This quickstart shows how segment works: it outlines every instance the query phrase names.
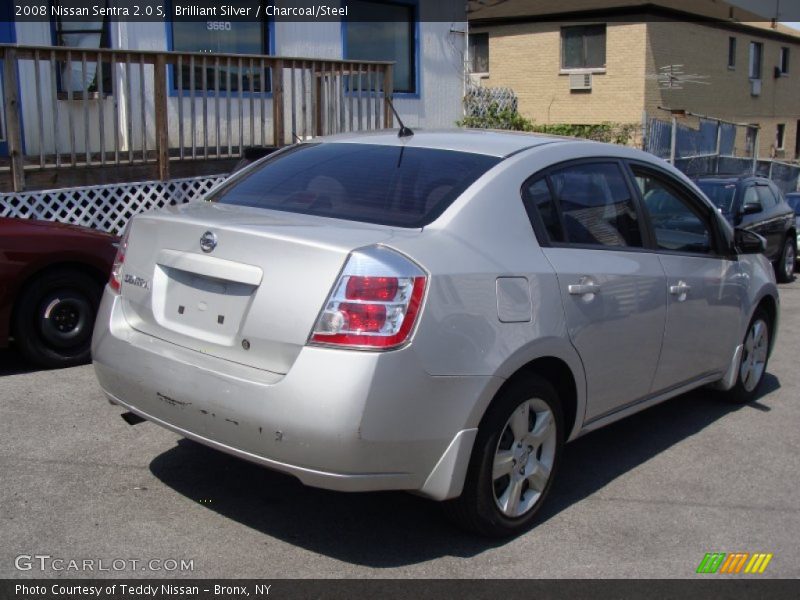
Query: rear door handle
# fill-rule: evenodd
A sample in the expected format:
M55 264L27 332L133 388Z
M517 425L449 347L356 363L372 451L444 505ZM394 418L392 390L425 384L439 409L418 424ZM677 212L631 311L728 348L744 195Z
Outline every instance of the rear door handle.
M568 285L568 290L569 294L587 297L599 293L601 289L600 285L593 281L589 277L585 277L580 280L578 284L572 284Z

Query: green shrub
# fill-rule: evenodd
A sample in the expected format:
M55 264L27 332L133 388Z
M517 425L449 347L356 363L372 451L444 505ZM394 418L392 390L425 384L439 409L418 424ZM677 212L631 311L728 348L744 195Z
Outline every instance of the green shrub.
M507 109L499 110L497 103L491 103L487 109L486 114L480 116L474 115L465 116L463 120L456 122L459 127L486 129L510 130L541 133L570 137L574 137L624 145L629 143L637 128L636 124L613 123L607 122L599 124L563 124L541 125L521 115L516 111Z

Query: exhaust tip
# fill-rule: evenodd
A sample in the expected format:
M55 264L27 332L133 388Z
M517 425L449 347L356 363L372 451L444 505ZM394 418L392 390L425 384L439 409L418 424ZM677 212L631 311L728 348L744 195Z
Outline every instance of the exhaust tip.
M132 426L143 422L147 420L131 412L126 412L121 414L121 418L128 424Z

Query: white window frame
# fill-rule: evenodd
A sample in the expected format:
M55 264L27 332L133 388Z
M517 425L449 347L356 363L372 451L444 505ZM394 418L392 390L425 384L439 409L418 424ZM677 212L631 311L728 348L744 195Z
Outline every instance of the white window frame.
M779 123L776 127L776 136L775 140L776 150L782 151L785 150L786 132L786 123Z
M778 67L782 76L788 75L790 67L790 48L785 46L780 48L779 56L779 60Z
M738 43L736 36L730 36L728 40L728 51L727 68L730 70L736 70L737 59Z
M559 29L559 74L563 75L574 74L603 74L607 72L608 56L608 22L588 23L575 23L562 25ZM564 66L564 43L563 30L575 27L590 27L593 26L605 26L606 49L605 60L605 65L601 67L582 67L568 68Z
M748 75L750 80L760 80L763 78L764 46L762 42L751 41L749 47L749 54ZM758 47L758 63L756 63L756 55L755 48ZM756 75L755 70L756 64L758 68L758 72Z

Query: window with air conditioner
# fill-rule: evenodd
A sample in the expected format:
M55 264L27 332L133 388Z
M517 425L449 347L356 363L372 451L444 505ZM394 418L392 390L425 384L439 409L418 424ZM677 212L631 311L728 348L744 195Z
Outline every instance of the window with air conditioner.
M606 69L606 39L607 35L606 24L600 25L590 25L561 27L561 43L562 47L561 58L561 70L598 69Z

